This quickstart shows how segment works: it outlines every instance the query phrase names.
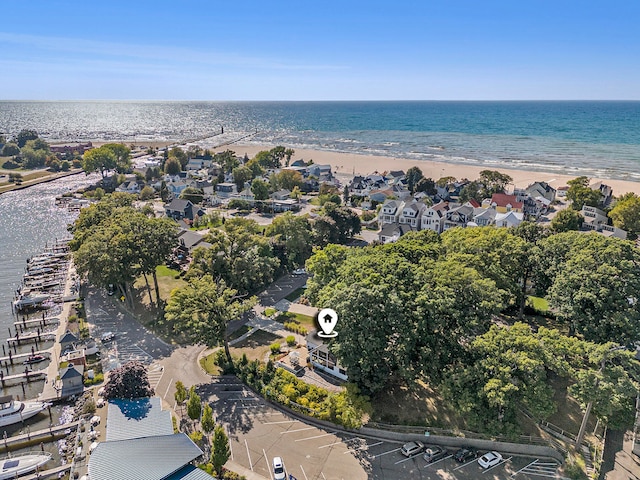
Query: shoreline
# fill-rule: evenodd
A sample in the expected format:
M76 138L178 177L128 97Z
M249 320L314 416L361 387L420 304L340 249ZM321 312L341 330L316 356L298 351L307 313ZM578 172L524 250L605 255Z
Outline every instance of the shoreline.
M341 180L351 179L354 175L364 175L393 170L402 170L406 172L409 168L416 166L421 169L425 177L430 177L436 180L445 176L452 176L456 178L474 180L478 178L481 170L496 170L511 176L514 181L508 185L518 188L524 188L536 181L545 181L555 188L567 185L567 181L575 178L581 174L572 175L552 171L519 169L489 165L474 165L422 160L409 159L405 158L319 150L294 148L295 153L292 157L292 161L299 159L307 161L312 160L317 164L330 164L335 175ZM590 183L601 181L612 187L616 196L630 192L640 195L640 182L591 176ZM215 149L216 152L227 150L232 150L240 157L246 153L251 159L258 151L272 149L276 145L251 145L239 143Z
M9 192L20 190L43 183L47 183L58 179L82 173L84 173L84 170L80 169L75 171L63 172L58 172L31 180L27 180L19 185L11 184L0 186L0 195Z

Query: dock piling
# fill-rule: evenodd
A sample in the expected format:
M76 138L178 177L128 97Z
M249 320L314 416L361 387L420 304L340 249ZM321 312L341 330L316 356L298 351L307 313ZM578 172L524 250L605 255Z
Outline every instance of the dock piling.
M9 350L9 360L11 364L12 366L13 364L13 360L11 350Z

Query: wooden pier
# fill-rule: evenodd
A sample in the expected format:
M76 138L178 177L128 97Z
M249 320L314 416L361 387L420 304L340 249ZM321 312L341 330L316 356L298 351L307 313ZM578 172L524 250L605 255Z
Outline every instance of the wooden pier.
M7 342L10 347L16 345L20 345L21 343L40 342L46 339L53 339L56 335L56 331L48 331L46 332L37 332L27 333L13 337L8 338Z
M19 384L25 381L28 383L32 381L39 381L45 379L47 370L43 370L31 371L10 375L4 375L4 372L0 371L0 383L3 388L10 386ZM17 383L16 380L20 380Z
M67 434L66 431L74 428L79 424L78 420L74 422L55 426L45 429L9 437L4 438L0 440L0 451L4 452L43 442L49 442L64 436Z
M0 368L2 368L2 362L7 362L18 361L18 363L21 363L20 360L25 359L34 355L41 355L50 359L51 355L51 350L45 350L35 351L34 349L33 353L25 353L15 354L8 356L4 356L0 357Z
M36 319L17 321L13 323L15 327L34 328L39 326L56 325L60 323L59 317L47 317L43 319Z

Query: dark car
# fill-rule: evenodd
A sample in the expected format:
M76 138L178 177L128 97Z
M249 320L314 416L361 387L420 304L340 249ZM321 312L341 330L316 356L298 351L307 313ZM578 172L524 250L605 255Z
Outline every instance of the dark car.
M478 452L476 448L470 447L462 447L455 453L454 457L457 462L463 463L472 459L478 457Z
M423 455L424 460L428 463L431 463L437 461L446 457L449 455L447 450L439 446L430 446L425 449L425 453Z

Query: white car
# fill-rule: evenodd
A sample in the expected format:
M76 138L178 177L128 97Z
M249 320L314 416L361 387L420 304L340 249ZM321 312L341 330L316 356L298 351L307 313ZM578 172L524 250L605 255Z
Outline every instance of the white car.
M293 271L292 274L297 276L300 275L304 275L306 274L306 270L304 268L300 268Z
M273 460L274 480L286 480L286 473L284 467L283 461L282 461L281 457L274 457Z
M496 465L502 462L503 458L501 454L495 451L491 451L482 456L478 461L479 464L482 468L487 469Z
M410 457L414 455L418 454L422 452L424 448L424 444L418 441L409 442L404 445L401 450L402 454L407 457Z

